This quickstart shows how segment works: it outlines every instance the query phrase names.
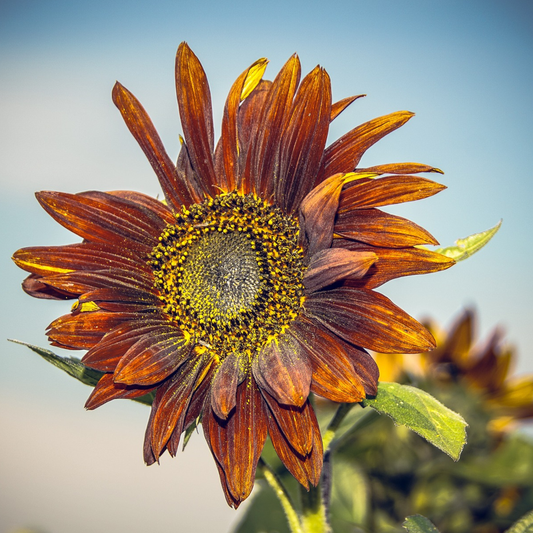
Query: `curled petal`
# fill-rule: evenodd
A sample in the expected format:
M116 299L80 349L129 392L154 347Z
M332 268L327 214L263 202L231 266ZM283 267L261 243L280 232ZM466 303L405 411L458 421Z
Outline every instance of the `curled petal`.
M255 357L252 363L252 372L259 386L270 394L280 403L286 405L302 406L308 397L311 378L311 367L299 348L298 343L288 335L280 335L261 350L260 354Z
M435 344L433 337L423 326L395 305L386 297L378 293L364 289L357 289L350 287L343 287L316 293L307 298L305 304L305 314L322 324L334 333L350 343L383 353L419 353L434 348Z
M323 249L329 248L333 239L333 231L335 218L338 210L340 197L343 185L356 177L352 172L348 174L337 174L330 177L314 188L303 200L300 207L300 211L301 239L305 240L304 244L307 248L307 255L311 256Z
M245 379L245 371L243 367L243 363L236 355L231 354L225 358L217 371L212 383L211 392L211 403L213 410L218 417L225 420L236 404L236 396L237 386Z
M396 163L379 165L365 168L359 168L354 171L357 172L369 173L367 172L375 173L380 175L385 174L414 174L424 172L433 172L443 174L443 172L438 168L427 165L416 163L407 162L403 163Z
M355 279L363 277L371 266L377 261L377 255L371 252L355 252L341 248L330 248L319 252L312 257L309 266L304 275L303 283L307 293L315 292L324 288L342 279L349 277Z

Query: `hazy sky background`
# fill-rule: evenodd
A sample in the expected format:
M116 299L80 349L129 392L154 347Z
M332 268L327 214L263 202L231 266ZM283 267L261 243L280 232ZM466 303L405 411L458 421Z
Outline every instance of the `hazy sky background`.
M1 270L4 289L0 314L1 339L15 338L46 347L45 328L54 318L69 311L69 303L32 300L19 289L24 274L11 263L10 256L18 247L69 243L77 240L45 214L32 195L37 190L134 189L153 195L160 194L156 178L111 101L111 88L117 79L139 98L151 116L172 158L178 153L180 127L175 100L173 65L177 45L185 39L202 61L210 81L217 129L228 89L236 76L260 56L271 60L266 77L271 80L288 57L297 51L305 74L319 62L332 77L334 99L366 93L334 122L330 139L371 118L405 108L418 114L406 125L372 148L364 157L362 166L412 160L443 168L445 175L436 177L449 188L437 197L392 209L430 230L443 245L496 224L503 217L503 227L492 243L473 258L446 272L390 282L382 291L415 317L432 316L447 325L464 306L477 306L481 338L499 324L519 352L518 372L533 372L532 282L531 125L533 118L533 4L528 1L359 0L240 2L206 1L106 1L1 0L0 5L0 90ZM90 390L49 366L25 348L2 341L0 380L0 533L31 525L51 533L68 533L169 531L222 532L240 515L226 507L216 469L201 435L195 436L186 452L173 461L164 456L161 466L146 467L142 460L142 442L149 409L131 402L113 402L92 413L82 409Z

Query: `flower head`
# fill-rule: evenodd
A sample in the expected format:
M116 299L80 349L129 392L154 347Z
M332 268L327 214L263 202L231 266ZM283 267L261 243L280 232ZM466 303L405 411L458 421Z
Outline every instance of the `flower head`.
M300 63L296 54L288 60L272 83L262 79L267 60L259 60L241 74L231 88L224 108L221 137L215 146L210 92L205 72L190 48L183 42L176 53L176 87L183 137L176 166L169 158L150 119L138 100L118 82L113 89L113 101L156 172L165 196L164 203L136 192L37 193L38 201L53 218L84 240L68 246L23 248L13 255L17 265L31 273L22 286L32 297L76 300L70 314L54 320L47 331L51 344L71 349L88 349L82 363L105 373L89 398L87 408L95 408L114 398L132 398L155 392L143 453L149 465L166 450L175 455L182 433L199 418L217 465L228 504L236 507L250 494L258 461L268 434L281 460L300 483L307 487L318 484L322 465L322 439L309 398L310 391L336 402L358 402L377 391L378 368L365 349L393 353L418 353L434 347L434 339L425 328L374 289L392 278L447 269L454 261L416 246L437 241L426 231L408 220L382 212L380 206L425 198L442 190L444 186L412 174L439 171L424 164L402 163L357 169L361 157L371 145L409 120L413 113L397 112L366 122L326 147L329 123L358 97L332 103L330 80L326 71L318 66L300 81Z

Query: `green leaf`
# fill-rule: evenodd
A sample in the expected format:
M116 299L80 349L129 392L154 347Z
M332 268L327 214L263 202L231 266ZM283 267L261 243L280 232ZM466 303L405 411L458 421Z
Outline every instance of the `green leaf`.
M502 223L501 219L500 222L495 226L485 231L471 235L465 238L457 240L454 246L451 246L434 250L436 252L451 258L458 262L467 259L482 248L490 241L500 228Z
M409 533L439 533L435 526L426 518L420 515L414 515L406 518L406 519L402 525Z
M509 529L505 533L533 533L533 510L524 516Z
M27 347L42 357L48 362L65 372L79 381L89 386L94 387L98 382L104 373L90 368L84 365L78 358L72 357L63 357L58 355L47 349L43 348L27 343L9 338L10 341ZM154 393L149 393L141 397L135 398L134 401L148 405L152 404L154 397Z
M461 416L446 407L428 393L417 388L396 383L378 383L378 393L375 399L365 399L362 406L370 406L381 414L385 414L391 417L396 424L406 426L449 455L453 460L458 461L466 441L466 430L467 424Z

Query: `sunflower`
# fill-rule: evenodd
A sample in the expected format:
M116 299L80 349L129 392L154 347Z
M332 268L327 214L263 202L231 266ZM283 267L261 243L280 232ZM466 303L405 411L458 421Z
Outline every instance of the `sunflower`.
M214 144L211 98L206 73L187 44L180 44L176 60L176 91L183 132L177 165L171 161L146 111L132 94L117 82L112 97L129 129L152 165L164 193L164 202L133 192L36 193L41 206L58 222L84 240L68 246L23 248L14 254L15 263L30 274L22 285L26 292L38 298L75 299L71 313L51 322L47 334L53 346L88 350L82 363L105 373L85 404L91 410L113 399L155 394L145 438L144 459L150 465L166 450L175 455L182 433L199 419L218 468L227 503L236 508L252 491L257 463L268 435L285 466L305 488L318 484L322 466L322 438L309 397L311 392L336 402L358 402L377 391L378 368L366 349L396 353L419 353L435 346L430 332L374 289L392 278L447 269L454 261L416 246L437 243L428 232L408 220L382 212L377 207L429 197L445 187L415 174L440 171L427 165L403 163L356 169L364 152L378 140L407 122L413 113L396 112L359 125L326 148L329 124L358 96L332 103L329 75L318 66L300 81L300 61L294 54L272 82L262 79L267 63L263 58L244 71L232 85L224 108L221 139Z

